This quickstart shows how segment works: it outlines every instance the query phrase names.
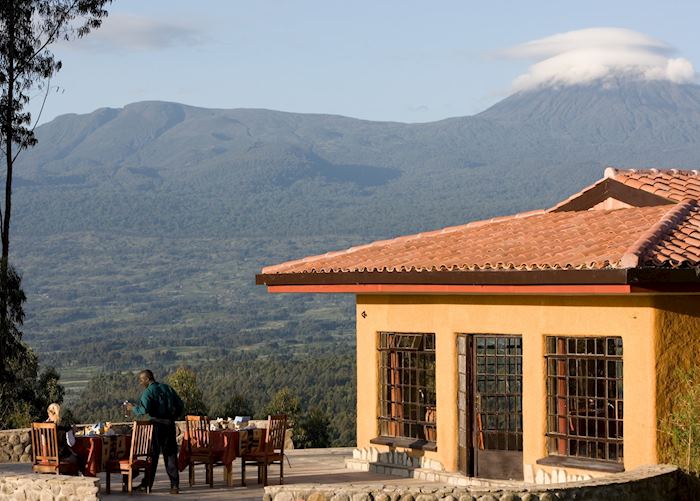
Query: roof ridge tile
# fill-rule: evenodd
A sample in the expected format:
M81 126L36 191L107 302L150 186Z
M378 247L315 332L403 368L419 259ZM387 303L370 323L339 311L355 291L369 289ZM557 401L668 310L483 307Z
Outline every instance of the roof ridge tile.
M656 176L660 175L685 176L700 176L700 170L696 169L689 169L667 168L662 169L656 168L635 168L625 169L609 166L604 169L604 178L609 178L616 179L616 176L621 175L629 175L633 174L639 176Z
M671 229L677 226L682 220L686 218L693 208L697 208L698 202L693 199L687 199L675 205L668 211L653 225L646 231L625 251L620 260L619 265L623 268L633 268L638 266L644 253L654 245L658 243L661 237L665 235Z
M605 170L605 174L603 178L598 180L594 183L573 194L564 200L560 201L555 205L543 211L549 213L554 212L561 207L576 199L580 197L584 194L594 189L600 185L606 182L608 178L608 174L610 170L618 170L608 166Z

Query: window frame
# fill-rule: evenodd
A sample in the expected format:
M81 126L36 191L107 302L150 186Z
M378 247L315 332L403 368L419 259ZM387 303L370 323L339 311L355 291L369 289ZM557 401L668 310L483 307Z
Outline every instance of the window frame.
M540 464L552 464L608 471L624 471L623 341L621 336L545 336L546 404L546 437L548 458L536 461Z
M378 436L371 443L397 446L428 450L437 450L436 442L437 430L435 415L436 411L436 380L435 333L405 332L391 332L383 331L378 333L378 375L379 397L377 419Z

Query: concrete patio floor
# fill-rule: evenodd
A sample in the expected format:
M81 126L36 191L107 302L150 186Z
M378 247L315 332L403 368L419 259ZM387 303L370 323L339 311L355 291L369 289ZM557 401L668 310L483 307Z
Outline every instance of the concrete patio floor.
M285 461L284 475L284 485L317 483L330 484L347 484L354 483L386 485L424 485L430 483L423 480L417 480L364 472L349 471L344 468L344 460L352 456L352 448L330 448L326 449L301 449L288 452L291 467ZM204 483L205 474L203 467L197 467L195 471L196 486L190 487L188 483L188 474L186 469L180 476L180 495L169 495L169 480L163 466L161 457L152 494L136 493L131 498L120 490L121 481L118 475L112 475L112 495L107 495L101 491L101 498L105 500L124 500L148 496L148 498L188 500L261 500L264 492L262 486L256 483L256 470L253 466L246 469L246 487L242 487L240 481L240 461L235 461L233 468L234 487L227 487L223 481L223 467L214 468L214 488L210 487ZM0 464L0 472L27 473L31 472L31 466L27 464ZM277 485L279 481L279 470L277 466L271 466L269 474L270 485ZM105 477L101 474L101 486L104 491Z

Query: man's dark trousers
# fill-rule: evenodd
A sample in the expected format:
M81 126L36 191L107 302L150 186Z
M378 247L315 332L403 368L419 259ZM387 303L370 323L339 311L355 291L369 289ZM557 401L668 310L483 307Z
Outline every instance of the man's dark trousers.
M153 445L151 457L152 463L151 478L149 479L150 487L152 487L158 463L158 458L161 452L163 453L166 471L170 479L171 487L179 487L179 474L177 458L177 452L176 429L175 422L168 424L154 423L153 439L152 443Z

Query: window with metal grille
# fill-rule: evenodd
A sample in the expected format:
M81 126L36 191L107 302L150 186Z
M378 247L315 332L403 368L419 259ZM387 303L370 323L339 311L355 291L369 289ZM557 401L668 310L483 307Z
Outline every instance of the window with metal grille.
M381 436L412 438L432 442L436 442L436 428L435 419L436 415L435 370L435 334L381 332L379 336L380 366L380 402L379 431Z
M546 342L547 386L547 433L549 454L618 463L623 463L623 358L621 337L569 337L547 336Z

